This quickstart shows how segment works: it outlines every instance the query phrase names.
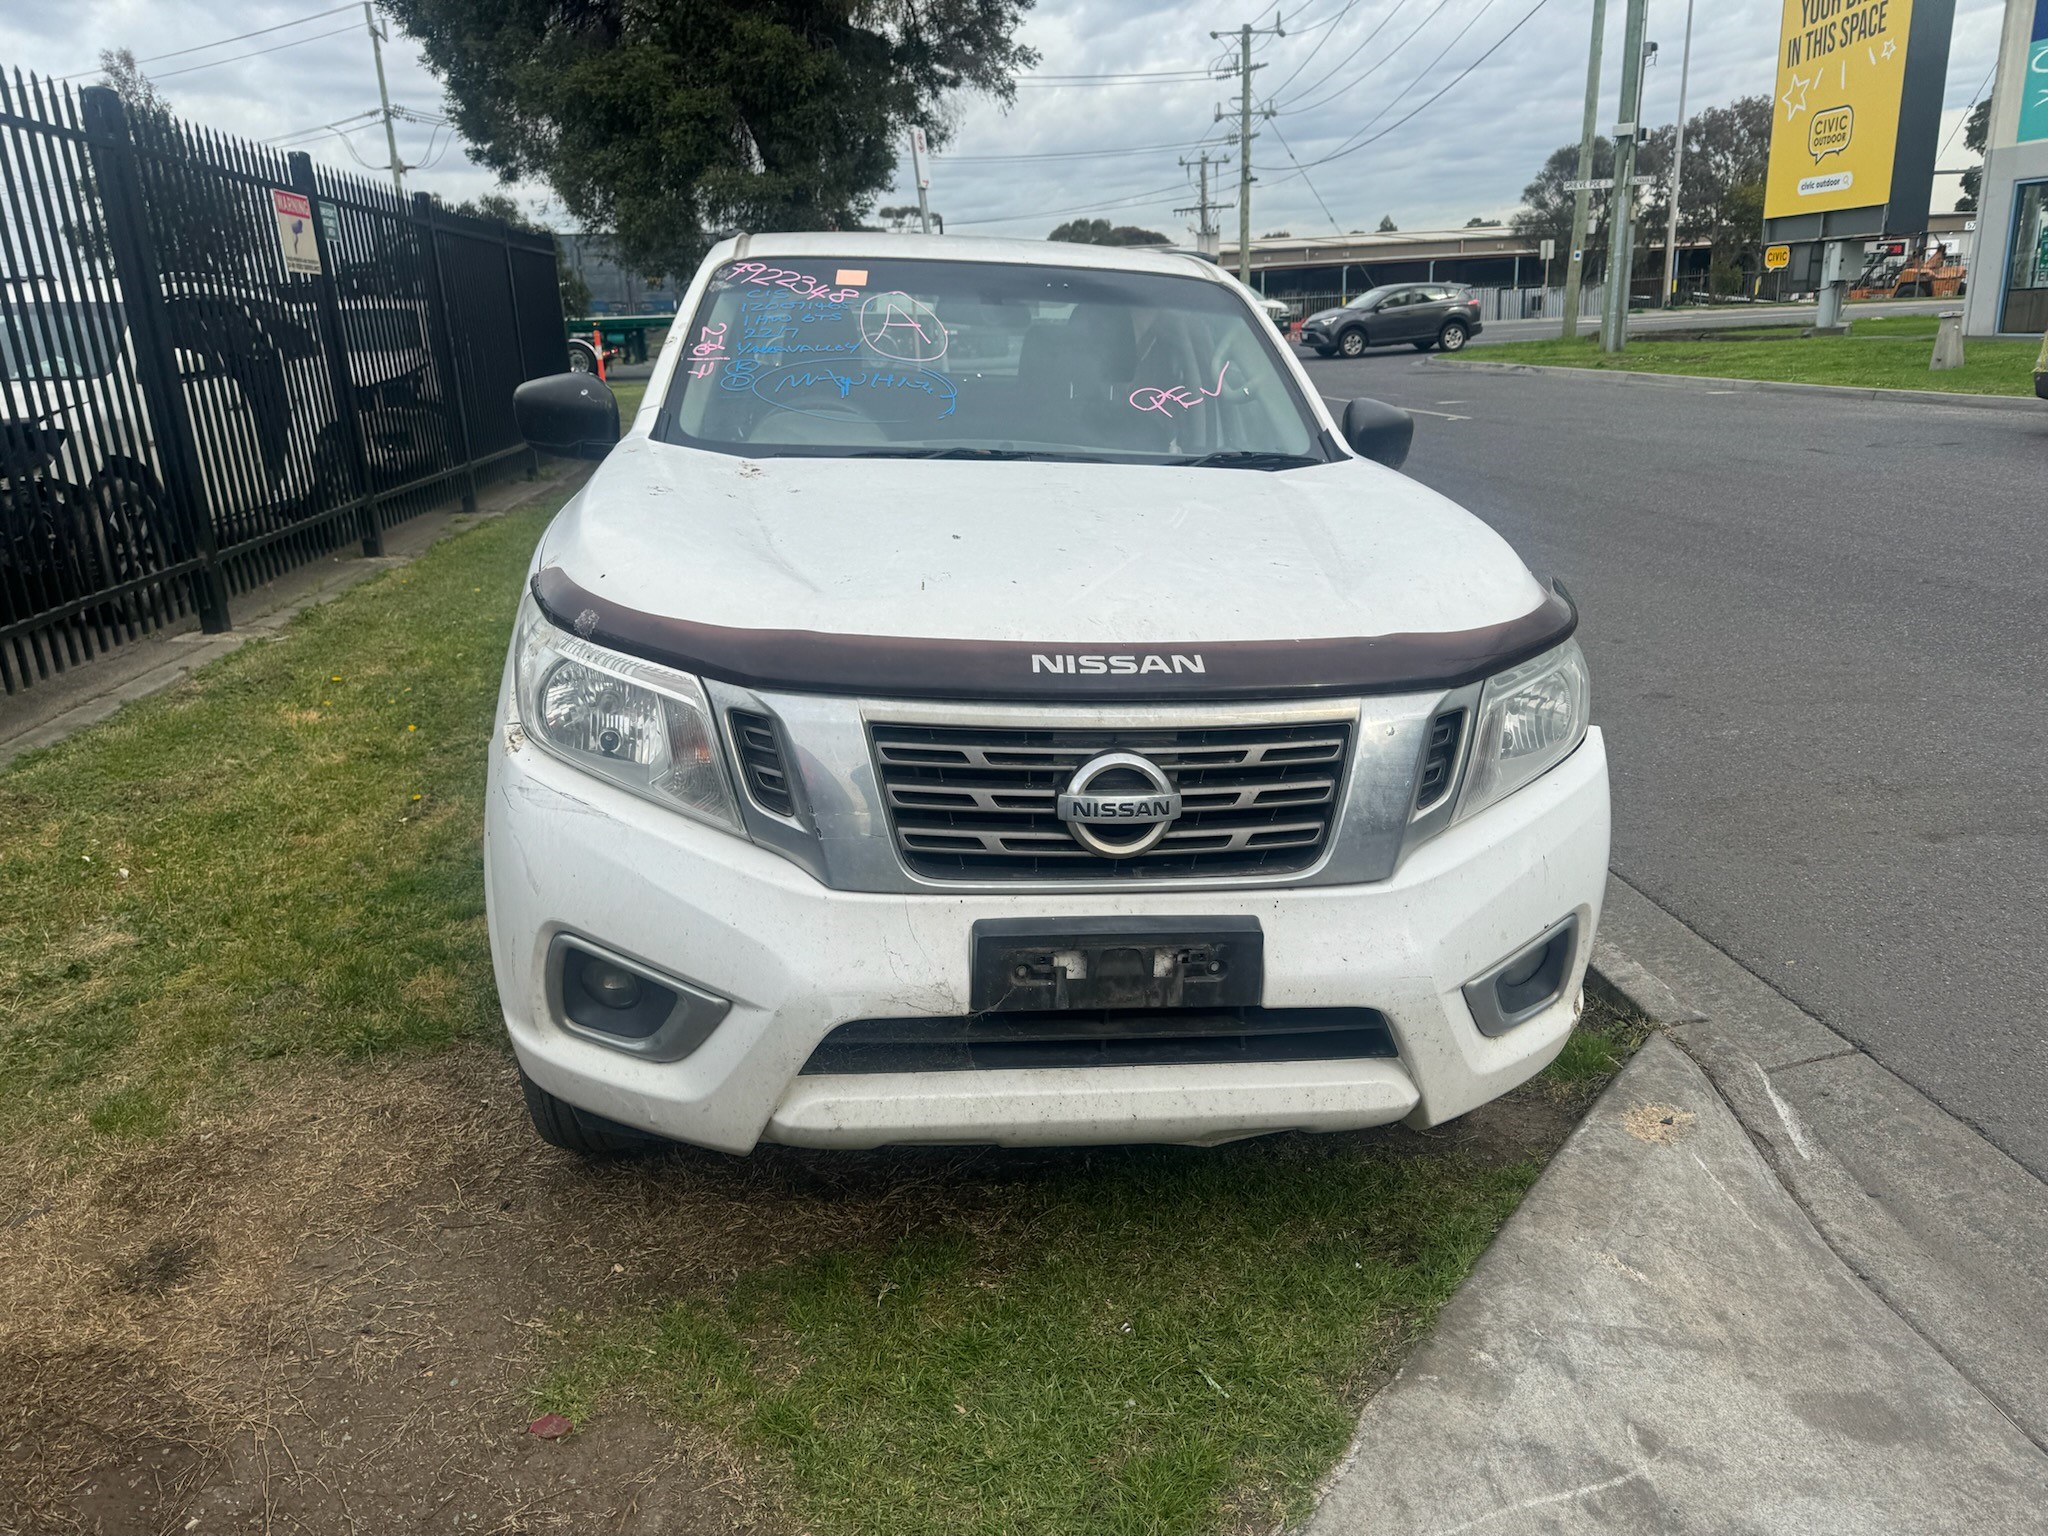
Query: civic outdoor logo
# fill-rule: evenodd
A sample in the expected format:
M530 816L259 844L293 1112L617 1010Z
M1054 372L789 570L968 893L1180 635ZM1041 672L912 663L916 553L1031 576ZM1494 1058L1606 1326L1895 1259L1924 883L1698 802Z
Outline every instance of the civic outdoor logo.
M1056 797L1056 812L1076 841L1089 850L1106 857L1118 858L1139 855L1158 845L1182 811L1181 797L1164 771L1148 759L1134 753L1110 752L1093 758L1079 768L1064 791ZM1098 828L1134 828L1135 836L1120 838L1104 837Z

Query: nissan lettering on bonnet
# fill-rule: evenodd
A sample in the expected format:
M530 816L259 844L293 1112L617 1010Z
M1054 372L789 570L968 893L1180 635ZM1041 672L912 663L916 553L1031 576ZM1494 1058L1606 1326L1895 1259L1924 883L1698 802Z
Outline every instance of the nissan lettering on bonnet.
M1220 1142L1265 1132L1445 1122L1546 1066L1573 1030L1606 876L1608 776L1571 602L1465 510L1398 473L1415 427L1404 413L1365 399L1330 411L1246 291L1199 258L1037 242L823 233L729 239L694 276L635 420L588 374L530 381L515 406L534 447L603 460L541 540L521 603L488 761L487 912L501 1004L536 1131L559 1146L599 1154L679 1140L732 1151L783 1144Z

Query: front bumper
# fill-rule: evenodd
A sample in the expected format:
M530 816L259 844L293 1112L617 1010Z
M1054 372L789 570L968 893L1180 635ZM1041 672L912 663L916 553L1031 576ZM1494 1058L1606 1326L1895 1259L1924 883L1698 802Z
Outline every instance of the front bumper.
M1411 850L1390 878L1366 884L1192 890L876 893L830 889L784 857L605 785L545 753L500 720L492 747L485 844L490 937L504 1018L522 1068L540 1086L582 1109L675 1139L741 1153L761 1141L848 1148L907 1142L1029 1144L1139 1142L1213 1143L1278 1130L1347 1130L1404 1119L1428 1126L1466 1112L1530 1077L1556 1056L1572 1026L1605 880L1610 825L1606 763L1599 732L1544 778ZM973 922L984 917L1255 916L1265 932L1265 1007L1375 1007L1387 1018L1399 1059L804 1076L802 1070L824 1035L849 1020L968 1012ZM677 1062L646 1061L571 1032L556 1021L546 984L550 943L567 932L728 999L733 1006L700 1048ZM1478 1032L1461 987L1572 913L1582 936L1558 1001L1497 1039Z

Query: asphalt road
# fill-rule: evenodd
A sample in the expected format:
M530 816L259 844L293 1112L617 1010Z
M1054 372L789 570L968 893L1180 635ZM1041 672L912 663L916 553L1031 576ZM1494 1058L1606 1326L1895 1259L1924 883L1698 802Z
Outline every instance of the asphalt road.
M1374 396L1421 412L1410 473L1485 517L1540 574L1561 576L1581 605L1597 721L1607 730L1615 798L1614 866L1620 875L2032 1169L2048 1177L2048 544L2048 415L1770 393L1645 386L1423 363L1406 351L1307 364L1326 397Z

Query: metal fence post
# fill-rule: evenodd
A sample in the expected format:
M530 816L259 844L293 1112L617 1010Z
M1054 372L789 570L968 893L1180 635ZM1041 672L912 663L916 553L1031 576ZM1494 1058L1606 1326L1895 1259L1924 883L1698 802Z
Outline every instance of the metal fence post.
M512 230L510 225L501 223L499 227L499 238L505 265L508 299L511 311L512 329L517 342L520 359L519 371L523 375L525 371L525 338L522 326L516 275L513 265L510 239ZM531 480L538 478L540 465L537 451L529 447L526 451L527 464L525 478Z
M475 462L471 441L467 393L454 351L454 329L447 295L440 243L435 226L432 197L424 192L412 194L413 220L427 247L429 281L427 288L438 366L452 399L456 433L464 472L463 511L474 512L477 504Z
M186 403L160 282L160 271L135 161L136 153L123 104L113 89L94 85L80 91L88 150L99 195L149 421L149 432L167 498L201 563L194 573L195 600L204 633L220 633L232 627L226 585L218 560L218 540L207 503L197 440Z
M323 271L312 279L322 327L332 394L350 468L351 500L360 499L361 546L366 559L384 554L378 498L371 475L359 414L347 335L339 312L337 253L332 246L316 205L313 232ZM293 151L287 158L293 187L315 206L320 197L309 154Z

